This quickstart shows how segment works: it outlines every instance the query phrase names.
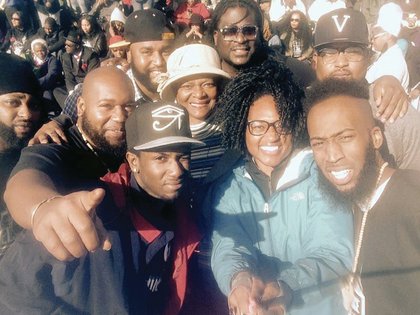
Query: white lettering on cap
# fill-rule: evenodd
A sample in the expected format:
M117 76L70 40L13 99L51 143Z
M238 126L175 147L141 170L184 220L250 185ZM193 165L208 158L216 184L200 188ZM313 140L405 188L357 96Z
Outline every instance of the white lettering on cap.
M178 108L171 105L165 105L157 109L152 112L152 118L154 118L153 125L153 129L157 131L161 131L166 129L172 125L177 122L179 130L181 128L182 118L185 114L184 111Z
M345 15L342 17L344 17L343 21L340 26L338 21L338 17L339 16L335 15L331 17L333 18L331 19L333 19L338 31L339 32L341 33L343 31L344 27L347 22L347 21L350 17L349 15Z

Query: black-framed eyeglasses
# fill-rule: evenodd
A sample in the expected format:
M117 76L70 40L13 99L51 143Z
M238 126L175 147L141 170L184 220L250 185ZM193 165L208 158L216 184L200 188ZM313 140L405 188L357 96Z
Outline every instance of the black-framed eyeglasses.
M274 122L270 123L266 121L262 120L255 120L247 122L248 131L252 134L251 135L257 136L261 136L265 134L266 134L270 127L273 127L277 134L280 135L285 135L290 134L290 132L283 129L281 120L278 120Z
M219 31L222 35L224 40L228 41L232 41L236 39L239 33L243 35L246 40L255 40L257 36L258 28L256 25L246 25L242 26L230 25L232 26L227 26L220 29Z
M367 51L364 47L352 46L354 47L338 48L326 48L320 49L317 54L321 57L324 64L329 64L333 63L337 60L340 53L344 53L343 54L348 61L354 62L358 62L363 60L367 55Z

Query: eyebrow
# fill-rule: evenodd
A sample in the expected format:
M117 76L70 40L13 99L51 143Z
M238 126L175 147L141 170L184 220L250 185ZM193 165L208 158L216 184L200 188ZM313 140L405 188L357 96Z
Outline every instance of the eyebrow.
M343 130L331 135L327 137L310 137L311 142L313 140L325 140L331 138L333 138L341 135L346 132L350 131L354 131L356 129L351 128L347 128Z

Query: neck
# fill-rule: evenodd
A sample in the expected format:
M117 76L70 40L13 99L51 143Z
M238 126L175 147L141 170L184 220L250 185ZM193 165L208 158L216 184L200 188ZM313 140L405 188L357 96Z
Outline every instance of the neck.
M159 100L160 98L159 94L156 90L156 88L151 88L146 86L136 79L135 78L136 83L142 94L153 101Z
M92 141L88 136L86 132L82 129L79 123L76 123L76 126L82 136L82 137L85 142L87 146L88 144L89 149L95 151L96 147Z
M230 64L222 60L222 64L221 65L223 70L233 77L234 77L238 74L239 70Z
M378 181L376 186L378 187L387 181L392 175L395 171L396 170L392 168L387 165L386 165L383 170L378 176ZM385 162L383 160L381 164L378 164L382 166L383 166Z
M8 150L9 149L9 145L5 142L7 141L5 141L0 138L0 152L4 152Z

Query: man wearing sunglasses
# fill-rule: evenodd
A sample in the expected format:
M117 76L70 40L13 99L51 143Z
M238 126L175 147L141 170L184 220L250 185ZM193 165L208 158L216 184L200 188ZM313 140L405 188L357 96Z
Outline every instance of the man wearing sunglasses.
M291 58L286 57L278 52L268 47L264 40L263 33L264 28L263 24L264 22L262 13L256 2L252 0L227 0L219 2L213 13L211 23L209 26L209 33L213 35L213 40L215 48L218 52L222 60L222 69L234 77L242 69L252 66L259 65L269 58L285 63L292 71L297 81L303 86L308 86L315 78L314 74L308 65Z

